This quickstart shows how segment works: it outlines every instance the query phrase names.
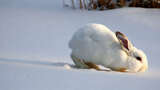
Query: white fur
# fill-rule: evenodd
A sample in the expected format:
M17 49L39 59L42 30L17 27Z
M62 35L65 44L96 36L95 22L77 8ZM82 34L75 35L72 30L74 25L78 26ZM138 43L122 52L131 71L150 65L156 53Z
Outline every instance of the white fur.
M141 72L146 70L148 66L147 61L146 55L140 50L139 50L132 46L131 55L125 54L127 53L123 50L122 49L119 41L116 36L114 32L113 32L105 26L100 24L89 24L81 28L76 32L75 33L69 43L69 47L70 47L72 51L72 55L73 55L78 58L83 60L86 62L91 62L98 65L102 65L105 67L110 68L114 70L122 68L126 68L128 72ZM136 60L133 56L137 55L136 54L141 56L143 60L142 63Z

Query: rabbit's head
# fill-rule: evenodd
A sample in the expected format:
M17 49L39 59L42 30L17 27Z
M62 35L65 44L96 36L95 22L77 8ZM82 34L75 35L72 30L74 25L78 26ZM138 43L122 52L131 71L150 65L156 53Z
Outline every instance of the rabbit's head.
M132 44L124 34L120 32L116 32L116 36L118 39L120 43L121 47L122 50L125 51L128 56L128 62L127 60L128 66L128 72L143 72L147 70L148 66L147 58L144 52L143 51L136 48L132 45Z

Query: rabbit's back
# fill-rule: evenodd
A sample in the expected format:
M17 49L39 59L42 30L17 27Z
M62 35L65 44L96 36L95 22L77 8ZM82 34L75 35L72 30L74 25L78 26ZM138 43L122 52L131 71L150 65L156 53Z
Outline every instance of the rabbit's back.
M118 42L116 37L115 34L106 27L104 25L98 24L89 24L79 29L74 35L69 43L69 46L72 50L72 54L73 54L77 57L85 59L86 61L90 61L90 60L95 63L98 64L102 63L99 61L101 61L110 57L109 53L112 53L111 48L113 48L114 44Z

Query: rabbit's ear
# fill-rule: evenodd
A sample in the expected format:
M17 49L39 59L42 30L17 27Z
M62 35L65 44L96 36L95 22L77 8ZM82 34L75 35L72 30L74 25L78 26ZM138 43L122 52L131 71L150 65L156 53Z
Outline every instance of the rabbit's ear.
M129 52L132 46L132 45L128 39L124 34L120 32L116 32L116 36L120 42L122 49L128 52Z

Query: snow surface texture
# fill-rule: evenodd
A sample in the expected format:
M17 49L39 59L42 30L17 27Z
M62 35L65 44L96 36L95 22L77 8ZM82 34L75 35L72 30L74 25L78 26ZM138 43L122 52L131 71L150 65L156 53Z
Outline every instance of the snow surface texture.
M0 0L0 73L0 90L67 90L120 90L160 90L159 82L160 84L160 62L159 58L160 44L160 10L158 9L129 8L124 8L112 10L104 11L89 11L73 10L69 8L63 8L62 1L60 0ZM100 72L93 70L84 70L72 68L73 63L70 57L71 50L68 47L68 43L72 36L75 31L79 28L89 23L99 23L105 25L114 31L120 31L127 35L128 37L136 47L141 49L147 54L148 58L149 66L149 70L144 73L130 73L108 72Z

